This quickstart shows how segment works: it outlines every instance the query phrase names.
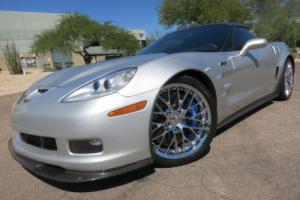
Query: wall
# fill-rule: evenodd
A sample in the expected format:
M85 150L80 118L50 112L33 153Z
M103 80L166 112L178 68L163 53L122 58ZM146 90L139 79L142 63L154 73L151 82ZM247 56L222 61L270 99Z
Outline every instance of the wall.
M0 45L5 43L6 40L13 40L15 43L18 51L23 52L30 52L32 42L36 34L37 34L44 30L52 27L55 25L62 15L62 14L41 13L29 12L24 12L4 11L0 11Z
M72 53L72 60L74 64L74 66L81 66L85 65L85 64L84 60L82 56L76 53ZM105 56L97 56L97 62L105 61ZM96 63L95 57L93 57L92 62L92 63Z
M84 60L82 56L76 53L72 53L72 61L74 66L80 66L85 65L85 64Z

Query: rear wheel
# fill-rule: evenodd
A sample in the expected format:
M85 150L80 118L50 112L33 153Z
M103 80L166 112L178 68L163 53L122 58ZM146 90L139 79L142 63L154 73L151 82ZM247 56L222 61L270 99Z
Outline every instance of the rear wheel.
M164 166L174 166L184 164L192 161L200 157L205 154L214 135L216 127L216 119L215 102L211 94L202 83L193 78L188 76L184 76L173 82L162 87L155 101L155 104L152 112L150 129L150 143L152 155L155 163Z
M288 59L286 62L284 67L284 71L282 75L282 79L279 88L279 94L278 99L281 100L288 100L290 97L293 91L294 83L294 67L292 61Z

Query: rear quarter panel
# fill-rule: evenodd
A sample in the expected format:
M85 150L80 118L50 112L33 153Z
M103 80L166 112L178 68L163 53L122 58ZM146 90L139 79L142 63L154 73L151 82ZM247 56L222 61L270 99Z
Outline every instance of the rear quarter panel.
M277 58L276 62L278 67L279 67L279 74L283 74L282 73L284 66L286 60L288 56L292 56L291 52L290 52L289 48L286 43L282 42L272 42L274 43L269 43L274 47L273 49L277 57L275 58Z

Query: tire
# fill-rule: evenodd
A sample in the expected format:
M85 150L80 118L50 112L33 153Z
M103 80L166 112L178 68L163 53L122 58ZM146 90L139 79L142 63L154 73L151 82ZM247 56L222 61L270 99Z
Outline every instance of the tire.
M215 134L217 121L216 106L216 102L214 98L207 88L199 81L189 76L183 76L163 86L156 98L151 115L150 126L150 147L153 160L155 164L166 167L169 167L181 165L191 162L203 156L208 152L210 144Z
M288 100L291 96L293 91L294 83L294 67L293 62L289 59L287 59L285 63L280 82L279 87L279 94L277 98L275 99L280 100Z

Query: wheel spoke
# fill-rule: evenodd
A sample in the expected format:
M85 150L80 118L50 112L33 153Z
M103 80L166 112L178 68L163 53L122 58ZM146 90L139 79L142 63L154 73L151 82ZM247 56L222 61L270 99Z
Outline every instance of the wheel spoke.
M184 144L184 141L187 141L189 145L192 145L190 140L186 137L182 129L181 132L182 137L183 141Z
M181 103L180 100L180 96L179 87L175 90L177 90L177 94L178 104L179 105L178 108L179 108Z
M208 127L204 127L202 126L198 127L186 126L188 125L184 126L184 128L192 129L195 130L193 129L197 130L201 130L208 131L211 129Z
M157 139L161 137L166 135L169 131L166 131L161 134L153 138L152 141Z
M159 95L159 99L170 109L172 109L171 105L167 102L160 96Z
M200 107L200 103L196 103L198 104L195 104L189 107L190 110L192 108L199 105Z
M197 119L193 117L194 118L184 118L187 120L196 121L197 122L201 122L203 124L209 123L207 122L209 121L203 118L204 119Z
M161 113L165 113L164 112L160 106L157 104L159 103L155 103L155 106L159 109Z
M166 151L168 153L174 141L174 137L172 137L172 139L169 145L168 146L168 147Z
M191 108L191 105L194 100L194 94L191 99L187 108L189 108L187 109Z
M195 137L199 137L199 133L198 135L192 128L188 127L189 130L193 133Z
M178 145L177 136L178 135L174 134L175 145L174 148L176 152L178 149Z
M169 131L167 132L165 132L162 136L162 138L159 144L158 145L159 149L160 148L166 136Z
M167 90L168 96L168 101L171 102L170 90L169 89Z
M182 109L182 107L189 93L189 90L187 89L185 89L185 95L181 102L181 104L180 104L178 109L176 110Z
M159 126L163 123L154 122L151 123L154 125Z
M157 131L159 129L165 125L165 123L163 124L156 124L157 127L152 130L152 133ZM152 124L154 124L153 122Z

